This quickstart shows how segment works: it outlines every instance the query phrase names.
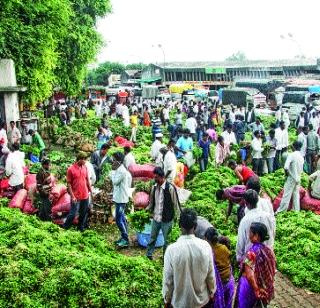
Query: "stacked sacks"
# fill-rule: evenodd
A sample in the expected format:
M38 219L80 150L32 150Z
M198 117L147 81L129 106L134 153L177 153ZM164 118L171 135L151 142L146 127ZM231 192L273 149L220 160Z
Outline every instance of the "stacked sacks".
M305 195L304 196L301 201L301 209L308 210L312 211L317 214L320 215L320 200L318 199L316 199L311 196L309 191L306 191Z
M280 205L283 195L283 191L284 193L283 189L275 199L274 198L273 204L273 208L274 212L276 212ZM300 187L299 191L300 199L300 204L306 193L306 190L304 188ZM291 210L293 205L292 201L292 197L289 204L288 210Z
M154 173L153 173L155 168L153 165L149 164L140 165L136 164L131 164L128 169L128 170L131 174L133 178L133 180L138 181L136 180L146 181L150 180L154 178Z
M134 194L133 199L134 209L138 210L139 209L144 209L149 205L150 197L148 193L143 191L141 191Z

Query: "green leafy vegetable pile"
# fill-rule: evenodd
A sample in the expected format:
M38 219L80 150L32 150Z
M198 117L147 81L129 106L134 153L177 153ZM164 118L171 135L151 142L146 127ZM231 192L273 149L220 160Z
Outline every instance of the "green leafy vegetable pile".
M159 307L161 303L161 287L162 271L158 263L152 263L141 257L129 257L116 253L96 232L90 231L82 233L71 231L64 231L54 224L41 222L35 217L25 215L16 210L0 207L0 214L0 307Z
M303 288L307 288L312 291L320 293L320 236L320 216L310 212L300 211L302 212L295 212L291 211L277 215L277 225L275 247L275 252L277 259L278 268L282 273L287 275L296 286Z
M133 213L128 215L129 221L130 221L130 225L134 230L139 232L143 231L146 224L150 223L150 215L148 211L144 210L138 210L140 211L136 211Z

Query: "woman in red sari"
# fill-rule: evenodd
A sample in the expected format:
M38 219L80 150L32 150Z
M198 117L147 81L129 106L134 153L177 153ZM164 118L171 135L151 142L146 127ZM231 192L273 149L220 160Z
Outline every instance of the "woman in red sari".
M147 106L143 114L143 125L149 127L151 126L151 122L150 117L148 110L148 108Z
M241 277L239 281L237 291L235 303L235 307L240 308L256 308L265 307L270 303L274 296L274 279L276 268L275 256L272 250L262 243L269 238L267 228L263 223L256 222L251 224L249 236L252 245L241 263Z

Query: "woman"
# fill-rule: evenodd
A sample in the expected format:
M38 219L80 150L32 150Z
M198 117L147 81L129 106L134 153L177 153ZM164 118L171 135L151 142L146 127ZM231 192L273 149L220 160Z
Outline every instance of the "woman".
M219 236L217 230L212 227L208 228L205 234L205 238L212 248L214 257L215 276L216 276L217 289L215 294L213 308L232 308L232 302L235 286L234 279L232 274L231 261L230 259L231 253L227 246L219 241Z
M244 259L241 263L241 276L238 285L235 303L235 307L241 308L266 307L271 301L274 295L274 279L276 267L275 257L273 251L262 243L269 239L267 228L263 223L256 222L251 224L249 236L252 245Z
M148 107L147 107L144 112L143 115L143 125L149 127L151 126L151 122L149 113L148 112Z

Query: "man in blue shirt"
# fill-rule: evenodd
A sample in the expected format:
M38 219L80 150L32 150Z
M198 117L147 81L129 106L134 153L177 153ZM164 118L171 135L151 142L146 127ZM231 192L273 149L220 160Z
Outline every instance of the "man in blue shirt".
M181 136L178 140L176 144L176 148L178 149L177 158L180 158L184 156L188 151L192 151L193 145L193 141L191 137L188 135L190 135L190 131L187 129L185 129L184 132L183 136Z
M211 143L208 138L208 134L206 133L204 133L201 140L199 140L198 144L199 146L202 150L202 154L200 160L200 168L201 172L205 171L207 168L209 156L211 160L212 159L210 151L210 147Z

